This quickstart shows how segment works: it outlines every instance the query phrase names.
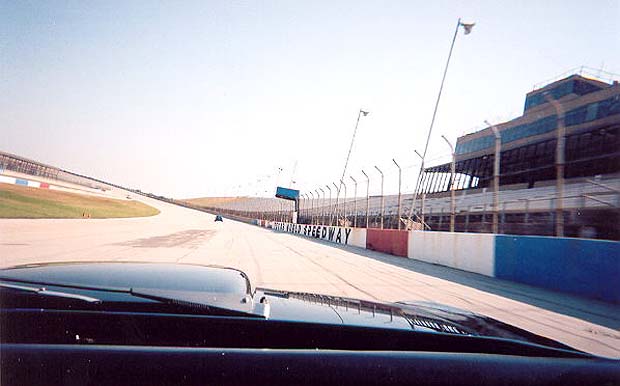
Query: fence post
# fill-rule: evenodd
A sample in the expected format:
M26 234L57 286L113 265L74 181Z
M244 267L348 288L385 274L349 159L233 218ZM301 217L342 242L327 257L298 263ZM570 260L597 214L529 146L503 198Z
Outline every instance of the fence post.
M339 212L338 214L339 206L339 201L340 187L333 182L334 183L332 183L336 190L337 194L336 194L335 213L335 226L338 226L338 222Z
M421 206L420 211L421 215L420 219L422 226L422 230L426 230L425 215L425 198L426 194L422 192L421 197Z
M353 227L357 227L357 219L358 215L357 208L357 181L352 177L354 176L350 176L351 179L354 183L354 193L353 197L354 205L354 220Z
M310 224L314 224L314 195L312 191L309 191L309 193L311 197L311 205L310 220Z
M319 194L319 190L322 191L324 190L320 188L315 190L317 199L317 209L318 215L321 220L321 224L323 224L323 208L321 205L321 195ZM319 223L319 220L317 218L316 222L318 226Z
M493 183L494 187L493 196L493 207L494 205L492 232L496 234L499 233L499 220L498 222L499 206L500 167L501 159L501 135L497 127L491 124L485 120L485 123L490 126L493 132L495 138L494 161L494 176Z
M333 214L331 210L331 200L332 198L331 189L329 185L325 185L329 192L329 200L328 204L329 220L329 226L333 225L332 224L332 218Z
M529 222L529 199L525 199L525 213L524 220L525 224L528 224ZM584 206L585 208L585 205Z
M455 149L451 142L443 135L441 136L444 140L449 146L451 151L451 162L450 177L448 185L448 189L450 190L450 232L455 232L455 218L456 214L455 205L455 166L456 158Z
M370 181L369 177L365 172L364 170L361 170L362 174L366 177L367 181L366 198L366 210L365 214L366 220L366 229L368 229L369 225L369 185Z
M564 237L564 218L563 213L564 179L565 157L565 144L566 140L565 129L565 113L564 108L548 91L543 95L547 101L552 104L556 112L557 117L556 146L555 164L556 168L556 210L555 221L556 219L555 233L556 237Z
M465 220L465 232L468 232L469 224L469 219L471 207L469 205L467 208L467 212Z
M401 168L394 158L392 159L398 170L398 202L397 217L398 227L397 227L400 231L401 227L401 190L402 176L402 172Z
M380 223L380 229L384 229L384 202L385 204L384 197L384 175L382 171L375 165L376 170L380 173L381 177L381 203L380 216L381 214Z
M346 202L347 194L347 187L345 182L341 179L340 181L342 186L344 187L344 195L342 203L343 207L344 226L346 226L347 222Z
M322 193L322 204L320 213L321 215L321 225L325 225L324 222L324 217L325 199L325 193L323 189L321 188L317 189ZM317 194L318 196L318 191Z

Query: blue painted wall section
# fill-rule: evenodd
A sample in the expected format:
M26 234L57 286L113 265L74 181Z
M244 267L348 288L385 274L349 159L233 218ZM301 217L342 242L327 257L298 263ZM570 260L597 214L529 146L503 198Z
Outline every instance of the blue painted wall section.
M620 243L612 241L591 240L528 236L515 236L497 235L495 242L495 277L601 300L620 304Z
M26 186L28 185L28 181L26 180L17 178L15 183L18 185L22 185Z

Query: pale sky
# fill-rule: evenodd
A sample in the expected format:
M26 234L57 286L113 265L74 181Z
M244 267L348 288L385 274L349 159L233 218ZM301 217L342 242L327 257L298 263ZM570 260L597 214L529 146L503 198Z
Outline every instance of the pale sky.
M158 2L0 1L0 149L122 185L177 198L239 194L272 195L276 184L288 185L295 162L294 188L313 190L340 178L358 110L364 108L371 114L361 120L348 172L362 181L361 168L372 174L371 194L378 192L378 175L373 166L378 165L386 174L386 193L397 190L394 157L404 168L404 191L412 191L418 167L413 148L422 152L450 43L458 17L477 23L471 35L458 35L430 146L427 166L449 160L449 149L439 135L444 134L454 143L458 136L484 127L483 120L496 122L520 116L526 94L534 85L581 65L620 74L620 1L228 1ZM285 169L277 180L278 167Z

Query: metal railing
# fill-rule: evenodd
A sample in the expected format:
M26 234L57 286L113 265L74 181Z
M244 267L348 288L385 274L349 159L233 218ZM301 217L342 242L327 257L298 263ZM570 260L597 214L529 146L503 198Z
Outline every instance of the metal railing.
M421 221L410 221L402 216L412 204L412 196L400 194L393 194L358 197L359 180L354 177L351 183L354 194L350 197L343 193L339 199L317 189L312 195L303 193L300 199L298 223L336 226L341 225L363 228L405 229L413 224L415 228L449 232L452 226L455 232L476 232L513 234L554 235L559 212L565 225L565 235L572 237L590 237L618 239L620 235L620 176L612 175L595 180L584 178L567 179L564 186L562 212L557 211L558 197L556 184L552 181L543 181L528 189L520 184L501 186L499 201L493 188L467 189L420 195L414 208ZM209 211L243 217L274 221L291 222L293 218L294 202L272 198L240 197L233 201L209 207ZM380 180L366 175L366 193L373 184L380 185Z

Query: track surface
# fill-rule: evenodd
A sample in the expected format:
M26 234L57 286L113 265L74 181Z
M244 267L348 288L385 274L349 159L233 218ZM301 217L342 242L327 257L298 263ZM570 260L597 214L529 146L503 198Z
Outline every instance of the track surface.
M141 197L142 201L161 210L161 215L144 218L91 220L16 220L0 219L0 266L5 267L17 264L60 261L99 261L103 260L193 263L225 265L241 269L247 273L255 286L326 294L383 301L417 300L441 303L481 313L562 342L578 349L604 356L620 358L620 306L575 297L416 261L352 247L345 248L228 220L216 223L212 215ZM110 192L124 198L126 191Z

